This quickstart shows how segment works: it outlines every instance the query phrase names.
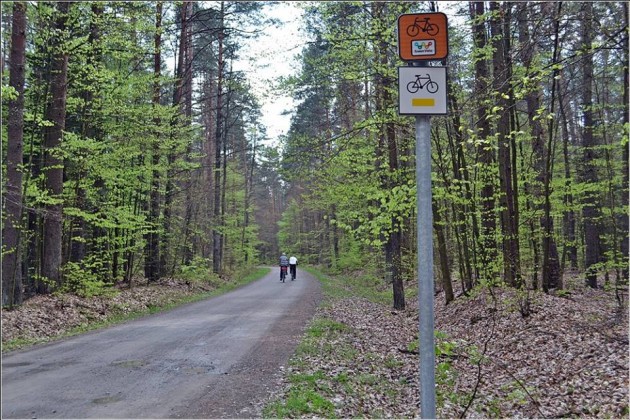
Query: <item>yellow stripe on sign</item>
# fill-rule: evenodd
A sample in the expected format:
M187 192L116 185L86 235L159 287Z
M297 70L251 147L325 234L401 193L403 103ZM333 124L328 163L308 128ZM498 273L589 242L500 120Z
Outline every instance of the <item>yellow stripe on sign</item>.
M430 107L435 106L435 99L431 98L412 98L412 106L417 107Z

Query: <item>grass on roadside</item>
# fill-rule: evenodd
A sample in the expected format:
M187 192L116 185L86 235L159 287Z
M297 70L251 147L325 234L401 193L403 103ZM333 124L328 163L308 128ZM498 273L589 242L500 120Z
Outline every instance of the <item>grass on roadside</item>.
M169 310L181 306L224 294L237 288L250 283L267 275L271 270L265 267L261 267L243 276L235 275L233 280L219 284L214 284L216 288L206 292L191 294L182 294L178 295L176 291L161 301L153 302L145 308L128 312L119 307L119 310L114 310L103 320L99 320L89 321L80 325L67 330L58 335L51 337L25 338L18 338L2 343L2 353L27 347L38 344L46 343L115 325L145 316Z
M390 389L385 379L366 372L355 372L350 374L342 367L355 365L359 352L352 344L355 332L350 326L332 319L321 317L312 320L290 362L290 372L287 377L288 387L282 396L269 403L264 409L262 415L266 418L320 417L333 418L337 417L336 410L343 402L342 395L359 400L369 397L365 394L370 388ZM329 276L314 268L305 268L321 282L324 299L323 306L329 305L336 300L358 296L382 304L391 305L392 299L391 288L380 280L365 274L353 276L343 275ZM340 367L339 371L325 371L326 367L314 366L311 361L313 356L325 354L330 366ZM387 359L384 365L393 370L399 367L399 361ZM384 413L370 413L375 417L382 417Z
M332 392L328 382L327 374L322 370L316 370L312 372L289 374L288 379L291 385L284 399L275 401L265 407L263 411L263 418L294 418L306 414L318 417L329 418L335 418L335 406L330 399ZM296 351L295 355L290 362L292 367L299 370L307 367L306 359L311 355L324 351L332 353L336 350L328 343L348 328L345 324L322 318L317 318L312 321Z
M371 273L362 273L331 276L323 273L315 268L309 267L304 269L312 274L321 282L324 295L327 300L334 299L340 299L348 297L361 297L376 303L391 305L393 301L393 294L391 285Z

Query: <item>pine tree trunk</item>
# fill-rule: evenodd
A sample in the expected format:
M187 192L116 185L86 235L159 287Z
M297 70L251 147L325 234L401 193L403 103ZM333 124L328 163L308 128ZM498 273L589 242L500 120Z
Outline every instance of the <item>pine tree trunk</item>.
M433 220L433 227L435 231L437 240L438 251L441 276L441 282L445 295L445 303L447 304L454 299L450 267L448 256L447 247L443 226L440 213L438 207L435 202L432 204Z
M547 147L544 150L543 186L544 190L543 194L544 198L543 211L544 209L541 225L544 233L543 240L543 258L542 285L545 292L553 288L562 288L562 274L560 270L560 263L556 243L554 236L554 221L551 215L551 191L553 159L554 142L554 119L549 119ZM559 51L559 41L560 35L559 31L560 15L562 4L560 1L557 6L557 15L555 20L554 35L554 46L552 59L555 64L558 61ZM552 85L550 101L550 115L555 116L555 105L557 86L558 70L554 69L552 76ZM551 11L542 13L550 15ZM545 4L544 7L549 7L551 4Z
M501 198L501 215L503 250L504 275L506 283L515 287L521 287L521 282L518 223L518 204L513 181L512 154L510 138L510 121L509 104L507 100L509 96L509 82L511 71L508 66L507 59L509 52L509 33L503 33L504 23L501 19L509 19L509 14L494 1L489 3L492 14L491 29L494 49L493 58L493 86L496 97L495 102L501 109L497 124L498 144L498 158L500 183L502 191Z
M595 148L598 143L593 132L595 126L592 97L593 81L594 76L593 69L592 39L593 35L593 3L583 3L582 34L582 46L584 54L582 58L582 101L583 123L582 145L583 149L583 160L580 166L580 177L582 182L593 185L598 181L595 163L596 155ZM588 191L583 200L582 214L584 230L586 284L593 288L597 288L597 271L596 267L600 260L599 213L599 205L596 193Z
M400 310L405 309L405 299L402 275L402 253L401 246L402 226L400 226L399 217L394 215L391 222L393 231L389 235L388 241L386 245L392 257L392 271L391 276L392 280L394 304L394 309ZM389 160L389 169L390 173L388 181L388 188L395 188L398 169L398 154L394 126L392 123L388 123L386 131ZM391 96L386 91L384 98L384 104L391 104Z
M44 161L45 187L51 197L59 201L52 204L46 205L44 209L43 228L42 275L49 283L41 286L40 292L46 293L51 291L53 286L60 287L62 279L61 275L62 257L62 209L61 198L63 190L63 160L59 157L58 150L62 142L63 132L65 126L67 90L67 78L68 56L63 47L63 39L59 36L51 40L51 45L58 52L54 55L51 67L51 99L47 106L45 118L53 124L46 128L44 138ZM55 24L55 30L62 34L66 29L69 7L71 3L63 2L57 2L57 9L58 14Z
M81 126L81 133L83 137L100 141L102 134L97 125L97 117L102 110L95 104L94 97L99 95L99 85L96 81L102 56L101 37L101 20L104 9L104 5L94 2L91 6L90 23L90 29L88 37L89 50L86 57L87 65L87 72L82 73L87 80L83 80L87 87L81 93L83 104L82 112L84 116ZM102 238L105 234L104 229L95 227L90 233L89 225L83 216L70 217L69 224L69 233L68 237L69 247L66 259L75 262L82 262L88 252L97 253L94 248L90 249L90 238ZM87 168L82 166L77 169L75 188L75 207L87 212L95 212L94 204L89 203L85 186L82 180L88 176ZM98 179L95 183L95 188L102 188L102 180ZM106 278L110 277L108 273L98 273ZM103 265L107 265L108 261L103 257Z
M562 87L559 91L559 107L562 124L563 155L565 183L564 204L565 210L563 214L563 227L564 243L561 265L563 269L566 267L566 259L568 259L571 268L577 269L578 265L576 240L575 213L573 209L573 196L571 188L573 178L570 171L571 163L569 157L570 129L566 111L565 110L565 101L562 91Z
M487 61L480 57L475 60L475 72L474 95L478 99L476 129L479 140L477 150L478 154L479 170L479 177L481 185L480 197L481 205L481 225L479 241L479 249L478 268L480 275L484 280L493 282L498 280L496 263L497 249L495 237L496 229L495 209L494 176L491 168L494 163L494 156L493 147L486 143L490 141L490 123L487 117L489 112L484 101L487 96L489 80ZM484 12L484 2L470 2L470 12L473 23L473 38L476 51L487 47L486 26L483 20Z
M401 243L401 228L397 215L392 215L390 231L385 236L385 249L387 277L391 278L393 291L394 309L400 310L405 308L405 300L401 266L402 262ZM379 138L379 159L378 170L382 172L381 177L381 188L388 190L394 188L398 174L399 167L395 128L394 123L386 122L380 127ZM376 112L384 116L387 110L394 105L390 92L392 81L383 74L378 74L376 85ZM388 51L389 47L383 38L377 43L376 57L380 65L384 68L389 67ZM386 15L387 3L374 3L373 8L373 14L376 21L382 21ZM388 165L383 165L384 159L387 159Z
M6 193L4 197L4 216L2 234L3 253L2 262L2 306L9 306L20 305L23 299L22 260L21 244L22 202L23 198L22 187L22 172L20 168L23 158L24 110L25 66L26 42L26 12L27 4L23 2L14 2L13 7L11 43L9 62L10 69L9 85L16 90L17 96L9 101L8 105L9 113L7 125L8 138L7 151L7 158Z
M181 108L183 113L185 126L189 127L192 121L193 70L193 1L184 1L182 5L182 26L181 35L182 39L180 53L183 58L181 93ZM194 249L196 245L191 226L199 205L194 196L193 181L192 176L184 181L184 189L186 190L185 205L184 227L183 228L185 245L183 249L183 261L185 265L191 263L194 257ZM185 160L189 162L192 148L190 143L186 151ZM191 244L187 245L189 241Z
M223 46L224 34L222 26L218 35L218 62L216 112L216 126L214 150L215 154L214 169L214 200L213 223L213 272L217 274L221 273L222 269L221 253L222 247L222 237L220 224L221 214L221 189L222 185L221 178L222 145L223 131L223 92L224 52L224 44ZM224 2L221 2L220 18L219 20L221 27L223 24Z
M619 222L620 230L623 236L621 240L621 253L623 260L622 278L626 284L629 278L628 260L629 254L629 219L628 215L629 203L629 174L630 170L629 165L629 148L627 145L623 147L623 186L621 195L622 197L622 206L623 210L619 217ZM629 99L629 49L628 32L625 30L623 40L623 61L624 65L623 70L624 75L623 96L624 111L623 116L624 125L628 128L630 115ZM629 16L628 3L624 1L623 6L625 27L628 28L629 22Z
M176 70L176 84L173 94L172 106L179 111L172 118L171 125L175 131L181 126L189 125L192 109L190 95L192 80L191 46L192 42L192 1L184 1L180 6L179 12L180 22L180 34ZM174 151L169 151L166 158L167 162L166 180L163 209L163 232L161 236L160 267L160 277L171 275L175 270L178 259L178 249L173 242L172 222L173 214L173 201L176 190L174 165L176 158ZM184 185L183 189L187 192L186 199L186 210L189 206L190 185ZM188 237L188 226L186 223L183 228L184 238ZM185 216L185 221L189 220Z
M540 224L543 239L539 242L536 238L532 238L533 246L537 247L542 242L542 286L544 290L556 287L561 283L560 274L560 267L556 244L552 234L553 230L553 221L550 215L550 185L551 181L550 164L552 158L550 149L546 147L544 139L546 134L551 143L553 132L546 133L538 115L540 107L540 99L543 94L541 89L537 88L527 93L526 98L527 110L533 138L532 144L533 154L533 165L536 172L536 181L531 187L531 191L539 204L535 205L537 211L541 213ZM529 18L528 7L527 3L520 3L519 8L519 40L524 47L523 62L529 72L535 72L532 68L537 41L531 39L528 24ZM532 227L532 234L536 230Z
M153 140L152 153L152 177L149 202L149 213L148 218L151 225L151 231L145 235L146 242L145 249L145 276L149 283L158 281L161 271L160 264L160 239L159 232L160 198L160 173L158 168L160 160L159 139L160 134L157 131ZM154 121L155 126L159 127L161 122L158 116L161 96L160 92L161 62L161 49L162 13L162 2L157 2L156 7L156 14L154 42L154 68L153 105L155 114Z
M459 129L461 125L460 110L456 96L451 92L449 92L450 115L454 129L448 133L449 145L451 153L453 178L458 181L457 185L462 188L465 199L464 204L454 203L453 208L454 217L456 225L455 230L459 245L459 266L463 292L470 290L475 282L473 271L477 266L477 245L479 238L479 230L476 212L470 211L469 207L473 200L470 185L470 176L464 153L465 141ZM472 240L469 236L468 219L469 217L472 234ZM478 271L474 274L478 279Z

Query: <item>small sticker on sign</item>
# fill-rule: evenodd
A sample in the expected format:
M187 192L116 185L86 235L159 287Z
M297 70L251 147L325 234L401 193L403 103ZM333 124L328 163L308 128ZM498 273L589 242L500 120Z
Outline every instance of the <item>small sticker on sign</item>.
M435 40L430 39L428 40L418 40L412 41L412 55L415 56L433 55L436 53Z

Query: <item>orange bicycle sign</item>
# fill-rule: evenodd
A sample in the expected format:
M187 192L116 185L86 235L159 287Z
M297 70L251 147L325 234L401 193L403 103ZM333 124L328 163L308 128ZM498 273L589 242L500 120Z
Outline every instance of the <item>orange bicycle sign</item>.
M438 60L446 58L448 54L448 31L447 18L444 13L425 13L421 14L404 14L399 16L398 21L398 43L399 55L401 59L407 61Z

